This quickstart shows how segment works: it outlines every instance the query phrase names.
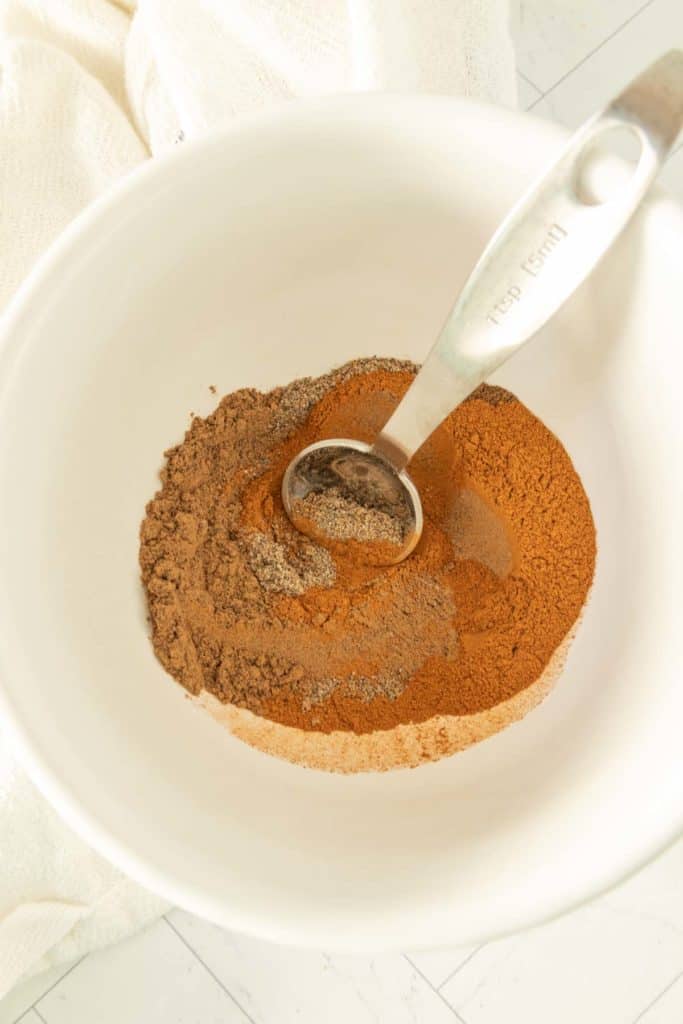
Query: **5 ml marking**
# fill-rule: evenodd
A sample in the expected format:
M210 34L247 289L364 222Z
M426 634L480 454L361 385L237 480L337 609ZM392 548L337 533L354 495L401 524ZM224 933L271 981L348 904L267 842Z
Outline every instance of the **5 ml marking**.
M550 227L542 244L520 264L520 269L526 274L532 277L538 277L542 271L545 264L552 255L554 251L568 235L567 230L557 223L553 223ZM523 285L514 283L493 307L488 315L487 320L495 325L500 325L502 319L520 299L523 293Z

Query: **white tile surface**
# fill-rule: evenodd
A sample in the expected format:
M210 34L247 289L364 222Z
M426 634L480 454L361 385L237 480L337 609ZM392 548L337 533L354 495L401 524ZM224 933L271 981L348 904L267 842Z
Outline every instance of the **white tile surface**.
M479 947L455 947L450 949L418 952L411 952L408 956L411 963L428 981L433 987L438 989L460 969L464 963L476 953Z
M518 73L517 77L518 89L518 105L520 109L527 110L541 99L543 94L540 90L521 74Z
M114 947L87 957L54 988L35 1005L39 1015L50 1024L172 1024L248 1024L248 1018L163 919L140 934Z
M679 843L643 872L599 900L545 927L484 946L440 990L468 1024L487 1024L504 1018L529 1022L552 1020L554 1024L594 1020L604 1024L632 1023L683 971L683 843ZM683 1021L682 1013L675 1023Z
M574 128L615 93L649 62L668 49L676 46L683 47L683 2L679 0L651 0L645 9L590 57L553 88L533 107L534 111ZM610 3L593 2L591 6L598 12L614 5ZM535 82L522 63L521 70ZM574 4L564 3L569 8Z
M223 932L178 910L130 941L24 984L0 1004L0 1024L109 1024L293 1024L408 1024L503 1024L683 1024L683 842L628 883L589 906L550 925L482 947L375 957L343 957L284 949ZM683 43L683 0L514 0L519 67L519 105L573 127L660 51ZM661 182L683 201L683 145L667 164Z
M582 61L590 62L589 55L614 33L618 33L624 23L647 5L647 0L513 0L513 23L519 69L542 91L546 91Z
M0 1002L0 1024L12 1024L20 1018L29 1024L35 1024L29 1016L22 1017L34 1004L68 972L74 968L75 964L66 964L29 979L18 986L4 998Z
M683 971L636 1020L633 1024L680 1024L683 1020Z
M385 1020L394 1024L454 1024L456 1018L437 993L399 953L374 957L325 954L275 946L226 932L176 909L168 916L171 923L199 955L202 961L234 996L255 1024L296 1024L323 1021L327 1024L372 1024Z
M490 945L477 954L442 989L443 994L469 1024L496 1024L507 1016L511 1020L537 1021L552 1020L554 1024L574 1024L578 1021L594 1020L604 1024L623 1024L636 1016L637 1008L647 1006L678 973L683 962L683 936L653 920L643 919L633 922L601 905L595 905L549 926Z
M21 1024L44 1024L37 1012L34 1010L28 1010L25 1015L20 1018Z

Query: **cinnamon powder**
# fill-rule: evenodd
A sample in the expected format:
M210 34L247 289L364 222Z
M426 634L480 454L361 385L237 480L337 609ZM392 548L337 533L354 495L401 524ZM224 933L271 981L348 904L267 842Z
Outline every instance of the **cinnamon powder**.
M404 563L386 568L367 563L360 543L348 539L329 550L298 533L289 523L280 500L280 480L291 457L312 441L335 436L371 441L409 385L416 369L408 363L378 359L355 361L321 378L305 379L265 394L249 389L226 396L207 419L195 418L182 443L167 452L161 490L149 504L141 530L140 561L157 656L168 671L194 695L203 690L266 718L306 730L370 732L443 714L461 715L489 709L534 683L578 618L590 588L595 564L595 532L588 500L570 460L557 438L506 390L484 386L453 412L413 459L410 471L423 499L425 526L419 546Z

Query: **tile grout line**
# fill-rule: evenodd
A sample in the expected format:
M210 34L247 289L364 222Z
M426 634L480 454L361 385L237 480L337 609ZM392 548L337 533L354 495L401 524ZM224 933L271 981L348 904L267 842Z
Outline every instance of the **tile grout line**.
M679 980L683 977L683 969L667 984L651 1002L647 1004L644 1008L633 1021L632 1024L638 1024L650 1010L654 1006L663 998L670 989L674 987Z
M528 76L527 74L520 70L521 69L516 65L516 72L520 78L536 92L539 94L539 99L542 98L543 90L538 87Z
M213 972L175 926L168 918L167 915L163 915L162 919L177 937L181 941L212 978L251 1024L257 1024L251 1016L215 973Z
M438 987L439 991L455 977L472 959L486 944L482 944L474 949L447 977Z
M21 1022L25 1020L28 1016L34 1012L38 1014L38 1011L35 1011L33 1007L28 1007L12 1024L21 1024Z
M402 953L403 957L416 973L429 987L441 1001L451 1012L460 1024L468 1024L459 1013L450 1003L441 992L440 990L433 985L422 971L415 964L410 958L408 954Z
M22 1015L22 1017L31 1010L34 1010L42 1020L42 1016L37 1008L37 1004L51 992L87 958L87 954L81 957L40 995L34 1001L28 1009ZM21 1017L14 1023L18 1024Z
M542 94L532 105L529 109L530 110L537 105L572 75L607 44L620 34L623 29L637 18L656 1L654 0L646 0L646 2L631 15L619 26L602 40L599 44L590 51L568 71L546 90Z

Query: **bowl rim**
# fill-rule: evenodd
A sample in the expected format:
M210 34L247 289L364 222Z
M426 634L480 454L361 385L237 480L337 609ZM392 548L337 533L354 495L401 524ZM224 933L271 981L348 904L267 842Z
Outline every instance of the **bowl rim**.
M41 303L60 283L66 262L78 254L79 247L98 227L99 223L121 205L153 188L175 166L238 136L253 126L280 125L289 118L297 119L321 108L350 117L372 110L378 118L407 104L444 105L451 111L467 111L468 116L513 120L549 154L569 132L532 115L458 97L402 94L351 94L285 102L260 113L238 117L231 123L184 143L136 168L90 204L67 227L37 261L13 297L0 323L0 419L5 391L24 342L24 327L34 318L34 294L41 292ZM407 947L403 936L387 936L380 926L370 934L360 935L332 920L312 934L291 923L287 926L259 914L249 915L213 901L206 893L161 871L126 840L112 832L57 773L46 751L39 748L28 723L13 703L10 688L4 683L10 672L5 641L0 628L0 717L21 763L39 790L71 828L104 858L146 888L173 903L229 929L279 943L347 952L399 951ZM542 924L583 905L629 878L675 843L683 831L683 807L679 819L641 842L641 847L589 877L584 870L580 885L569 883L522 912L501 914L499 926L472 936L471 941L487 941ZM421 939L409 948L418 949L449 945L463 940L444 934L435 934L432 939Z

